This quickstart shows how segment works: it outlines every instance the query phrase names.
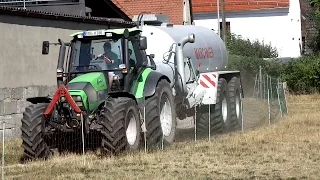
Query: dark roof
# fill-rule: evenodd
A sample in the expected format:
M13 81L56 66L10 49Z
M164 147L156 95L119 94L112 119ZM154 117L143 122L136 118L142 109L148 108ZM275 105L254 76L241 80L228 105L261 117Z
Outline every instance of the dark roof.
M4 14L11 15L29 17L38 18L49 19L66 21L81 22L93 24L98 24L115 26L124 27L131 27L135 26L135 23L131 21L126 21L122 19L114 18L105 18L97 17L81 16L66 14L62 14L50 12L38 11L26 9L9 7L4 6L0 6L0 14Z

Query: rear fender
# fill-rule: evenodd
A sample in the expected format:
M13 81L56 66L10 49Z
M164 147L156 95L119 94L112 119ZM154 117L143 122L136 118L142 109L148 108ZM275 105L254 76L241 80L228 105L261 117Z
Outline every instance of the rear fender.
M33 104L44 103L50 103L52 99L48 97L30 97L32 98L28 98L25 100Z
M192 94L193 97L197 103L198 104L207 104L205 105L212 104L216 104L217 93L217 89L219 78L225 78L228 83L232 78L233 77L237 77L241 80L239 71L218 71L216 72L201 73L198 80L198 84L193 93ZM242 84L241 86L241 91L243 91ZM243 94L242 92L242 96L243 98Z
M143 92L144 96L144 97L148 97L153 95L154 94L159 81L161 80L159 79L165 79L170 83L171 83L168 77L158 72L154 71L152 71L149 75L147 79L146 80Z
M171 82L168 77L158 72L150 70L145 70L145 72L140 75L138 82L133 93L137 99L148 97L153 95L154 94L158 83L160 79L166 79L170 84Z

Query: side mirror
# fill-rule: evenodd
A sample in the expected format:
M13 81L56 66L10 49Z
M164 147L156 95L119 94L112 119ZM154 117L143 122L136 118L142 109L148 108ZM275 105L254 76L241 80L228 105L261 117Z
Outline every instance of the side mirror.
M42 54L45 55L49 54L49 41L43 41L42 48Z
M143 37L140 37L139 48L141 50L146 50L147 48L147 38L145 36L141 36Z
M151 69L156 70L157 67L153 59L155 56L154 54L151 54L146 56L149 57L150 62L151 66L149 66Z

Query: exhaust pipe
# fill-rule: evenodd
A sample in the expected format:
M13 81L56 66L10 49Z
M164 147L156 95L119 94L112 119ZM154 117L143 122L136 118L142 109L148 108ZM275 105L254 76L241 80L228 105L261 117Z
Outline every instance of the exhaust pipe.
M62 73L64 72L63 65L64 67L64 63L66 48L66 44L60 39L58 39L58 41L60 45L60 47L58 59L57 69L57 73ZM63 77L57 77L57 84L59 88L62 83L63 85Z
M186 86L185 67L184 59L183 48L186 43L194 43L195 41L195 36L193 33L181 39L179 43L178 43L176 47L176 51L175 60L174 58L176 69L178 73L176 73L176 77L178 85L184 95L186 95L188 94L188 90ZM182 79L180 80L179 81L179 76Z

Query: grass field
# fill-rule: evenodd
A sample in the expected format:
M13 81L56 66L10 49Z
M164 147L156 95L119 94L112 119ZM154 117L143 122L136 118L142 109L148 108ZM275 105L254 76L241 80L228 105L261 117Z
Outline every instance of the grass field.
M211 140L211 142L203 141L178 143L174 145L162 152L157 152L146 154L143 152L115 157L102 159L93 155L82 156L70 155L55 157L49 161L35 162L27 164L19 164L19 158L22 152L19 141L8 142L5 147L6 153L5 179L30 179L34 180L55 179L170 179L319 179L320 175L319 169L320 165L320 95L310 95L308 96L289 96L289 115L285 118L270 126L266 126L249 130L244 133L239 132L231 134L227 134Z

